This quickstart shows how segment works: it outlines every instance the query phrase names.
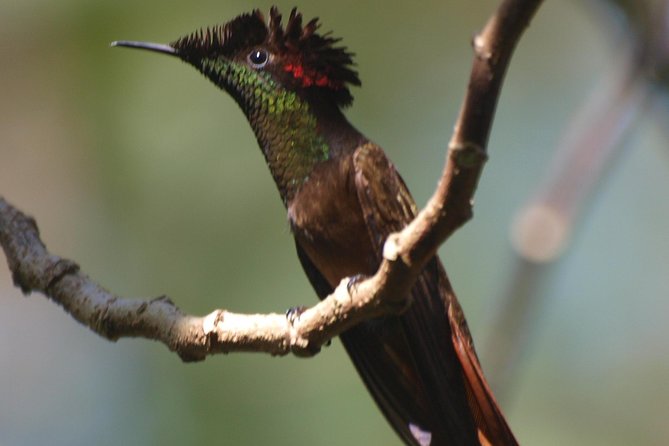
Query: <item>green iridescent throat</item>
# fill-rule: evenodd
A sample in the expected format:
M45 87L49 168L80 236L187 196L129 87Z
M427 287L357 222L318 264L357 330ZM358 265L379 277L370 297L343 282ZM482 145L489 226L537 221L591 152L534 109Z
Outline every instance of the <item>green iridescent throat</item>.
M244 111L254 131L284 202L288 202L303 183L308 180L309 174L317 163L327 160L330 155L330 150L324 138L317 132L317 122L308 105L295 94L274 81L268 73L251 69L244 65L223 59L203 59L201 63L201 70L204 74L234 97Z

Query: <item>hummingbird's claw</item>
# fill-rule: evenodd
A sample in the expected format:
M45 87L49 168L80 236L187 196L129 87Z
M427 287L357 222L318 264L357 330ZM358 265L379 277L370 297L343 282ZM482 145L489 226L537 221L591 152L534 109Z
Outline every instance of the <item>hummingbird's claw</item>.
M304 306L296 306L288 309L285 314L287 319L291 324L292 326L298 320L300 316L308 307Z
M357 274L357 275L350 277L347 284L347 290L350 295L351 291L355 289L358 285L359 284L368 278L368 276L361 274Z

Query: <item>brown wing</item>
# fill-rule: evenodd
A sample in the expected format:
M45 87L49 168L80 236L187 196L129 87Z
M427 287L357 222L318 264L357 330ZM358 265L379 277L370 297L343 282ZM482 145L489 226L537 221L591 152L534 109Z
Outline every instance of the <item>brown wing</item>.
M395 426L398 431L408 428L413 438L418 433L431 433L431 446L454 444L476 444L513 445L517 443L493 397L481 370L466 323L447 277L437 257L428 263L412 291L412 304L405 314L397 319L397 324L403 335L382 340L386 349L396 352L394 363L407 370L404 374L415 391L413 399L417 402L411 412L395 406L385 410L393 413L404 426ZM406 186L381 149L371 142L358 148L353 157L357 193L370 237L376 249L379 263L383 243L389 234L400 230L413 219L416 212L414 202ZM398 390L393 388L380 388L382 395L379 399L393 400L384 393ZM382 371L370 370L368 374L375 375ZM422 444L415 439L413 444Z
M415 396L425 390L415 387L420 381L410 374L412 370L412 363L406 364L406 359L409 355L406 340L402 339L403 330L397 317L389 317L360 324L341 334L340 338L359 374L377 404L398 434L407 444L418 445L406 420L413 420L414 424L424 426L431 419L428 406L420 406L425 402ZM300 245L296 243L298 257L312 286L321 299L332 293L333 289Z

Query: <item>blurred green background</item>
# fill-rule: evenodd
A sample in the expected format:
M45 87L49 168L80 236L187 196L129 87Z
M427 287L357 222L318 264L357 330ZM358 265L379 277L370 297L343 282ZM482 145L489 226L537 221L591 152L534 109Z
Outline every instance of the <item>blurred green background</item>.
M121 295L146 299L167 293L187 313L204 314L219 306L238 312L278 312L316 300L296 260L284 210L250 130L237 106L191 68L167 57L107 47L115 39L170 41L197 28L227 20L256 6L268 11L271 1L169 1L0 0L0 195L35 217L51 252L77 260L91 277ZM0 260L0 445L141 445L162 444L385 445L400 444L373 405L337 340L313 360L246 354L213 357L201 363L184 364L159 343L126 339L114 344L97 337L38 294L23 299ZM659 123L645 115L628 138L629 148L600 189L566 258L557 265L515 388L504 408L520 442L529 445L656 445L669 443L669 298L669 209L665 196L669 186L669 158ZM493 335L487 329L511 266L507 230L513 214L537 185L571 114L611 65L619 43L601 20L576 2L546 2L522 41L510 69L491 138L490 155L476 198L475 218L440 251L480 347ZM403 2L294 2L308 17L317 16L356 53L363 85L347 115L360 129L386 149L421 205L429 196L441 171L445 147L465 88L471 60L469 41L495 7L496 2ZM279 2L286 15L294 3Z

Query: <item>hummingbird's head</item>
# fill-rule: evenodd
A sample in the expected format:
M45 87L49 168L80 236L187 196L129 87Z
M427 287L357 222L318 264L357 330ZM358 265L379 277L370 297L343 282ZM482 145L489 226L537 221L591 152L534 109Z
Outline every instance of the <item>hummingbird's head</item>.
M281 16L276 7L272 7L268 22L259 10L239 16L225 24L203 29L178 39L167 45L125 41L113 42L113 46L128 46L166 53L177 57L194 66L217 85L232 95L245 110L254 106L247 102L256 100L255 95L277 89L284 89L295 93L304 101L330 102L342 107L350 104L353 99L348 86L360 84L357 73L353 68L352 54L343 47L336 45L339 39L331 37L330 33L318 34L319 22L314 19L303 25L302 15L293 9L285 26L281 22Z
M301 14L293 9L284 28L277 9L272 7L268 22L258 10L240 16L225 24L198 31L166 45L143 42L119 41L111 45L138 48L175 56L192 65L235 99L244 111L252 127L285 203L289 202L299 188L308 178L315 165L331 158L333 146L325 135L330 129L317 116L327 116L331 125L333 119L344 119L338 109L353 102L348 86L361 84L353 68L352 55L344 47L336 46L338 40L327 34L317 34L318 21L314 19L303 25ZM340 131L335 134L341 140Z

